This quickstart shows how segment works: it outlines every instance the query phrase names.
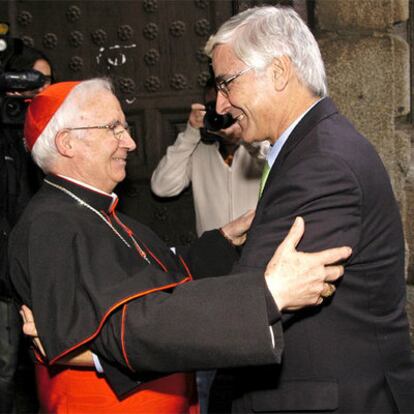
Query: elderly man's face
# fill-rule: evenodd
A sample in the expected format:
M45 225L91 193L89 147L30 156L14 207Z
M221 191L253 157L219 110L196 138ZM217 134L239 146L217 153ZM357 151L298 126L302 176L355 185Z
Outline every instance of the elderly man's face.
M219 45L214 49L212 58L214 71L217 82L225 81L245 70L246 71L232 81L228 85L228 93L226 94L219 92L217 96L217 112L222 113L230 112L236 119L241 129L242 139L247 142L268 140L275 141L278 137L278 132L277 127L279 119L275 119L275 114L280 106L279 98L275 90L273 82L273 75L270 67L257 74L254 70L247 70L249 68L243 62L236 58L230 46L225 45Z
M75 141L76 151L73 161L74 174L85 182L98 188L108 193L112 192L116 185L124 179L126 175L126 165L127 153L135 149L137 146L127 131L119 127L122 132L116 137L112 131L107 129L89 129L84 131L84 136ZM123 124L125 123L125 117L118 101L114 95L108 91L103 91L98 94L93 95L80 109L82 114L82 118L75 127L86 126L92 126L107 125L117 121Z

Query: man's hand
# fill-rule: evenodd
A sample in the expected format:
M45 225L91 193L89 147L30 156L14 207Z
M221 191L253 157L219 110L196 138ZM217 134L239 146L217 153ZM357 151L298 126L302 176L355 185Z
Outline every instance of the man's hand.
M46 357L46 353L41 342L39 338L34 320L33 314L29 308L25 305L22 305L19 312L22 317L23 321L23 333L28 336L32 338L33 344L43 357Z
M39 339L32 311L26 305L22 305L19 312L22 317L23 321L23 333L28 336L31 337L34 344L37 349L43 357L46 357L46 353L42 344ZM57 361L57 364L62 365L67 365L89 367L94 367L93 361L92 354L89 350L85 349L78 349L73 352Z
M297 217L287 236L277 249L269 263L265 272L265 279L269 289L280 311L284 310L292 311L311 305L318 305L322 303L324 297L330 296L335 290L335 286L331 283L343 275L344 269L342 265L330 265L348 258L352 252L351 248L347 247L334 248L315 253L305 253L296 251L296 247L304 232L304 221L301 217Z
M221 230L225 238L229 240L233 245L238 246L242 245L246 240L247 235L247 231L249 230L255 215L255 210L251 209L241 216L232 221L221 228Z
M197 103L193 103L191 106L191 110L188 121L190 125L194 128L203 128L204 124L203 122L204 116L206 112L205 107L203 104Z
M227 143L238 144L241 140L241 128L237 122L227 128L216 131L209 131L209 133L220 136ZM206 113L206 109L204 104L199 103L193 103L191 106L191 110L188 121L190 125L194 128L204 128L204 117Z

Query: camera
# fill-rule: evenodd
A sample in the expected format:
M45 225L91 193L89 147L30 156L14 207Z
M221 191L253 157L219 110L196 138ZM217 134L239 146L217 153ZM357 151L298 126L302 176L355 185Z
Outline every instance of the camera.
M13 92L22 92L34 90L44 85L46 78L39 72L35 70L31 70L15 72L6 72L7 63L12 56L22 53L24 45L21 39L13 38L9 35L9 24L0 22L0 125L19 125L23 124L27 105L26 99L22 96L14 96L9 94Z
M206 104L206 113L203 120L204 124L204 129L212 131L216 131L227 128L234 124L235 120L230 114L226 114L222 115L217 113L215 109L216 105L216 101L211 101Z

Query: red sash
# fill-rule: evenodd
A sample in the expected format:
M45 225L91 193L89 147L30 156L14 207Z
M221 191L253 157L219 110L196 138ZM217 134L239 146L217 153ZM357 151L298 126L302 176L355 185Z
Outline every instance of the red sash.
M103 377L99 376L94 369L75 369L62 366L47 367L36 363L36 372L40 412L45 413L70 414L110 414L121 413L126 414L130 413L139 414L198 414L199 410L195 383L193 374L175 374L143 384L131 395L121 400L117 398Z

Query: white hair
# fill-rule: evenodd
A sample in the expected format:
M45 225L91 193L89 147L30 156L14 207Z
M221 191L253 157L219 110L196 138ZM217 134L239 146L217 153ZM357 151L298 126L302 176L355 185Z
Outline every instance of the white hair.
M234 16L224 23L215 34L210 37L205 46L205 52L210 58L216 46L222 44L230 44L236 57L247 65L259 70L264 69L275 58L282 56L288 56L291 60L302 83L316 96L325 97L328 92L324 65L317 42L307 26L300 17L292 8L280 6L264 6L251 8Z
M50 120L45 128L34 144L31 154L35 162L45 173L49 172L54 160L59 155L55 144L55 138L58 132L66 128L78 126L77 124L82 118L83 114L81 110L82 105L81 103L100 91L105 90L113 92L112 84L109 79L103 78L96 78L84 81L74 87L70 92L62 104Z

